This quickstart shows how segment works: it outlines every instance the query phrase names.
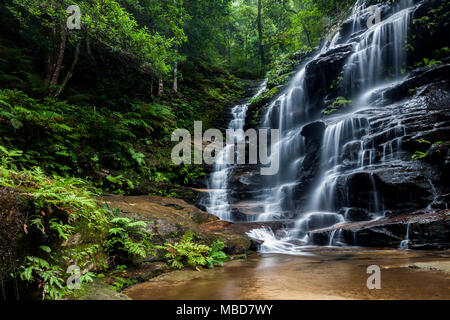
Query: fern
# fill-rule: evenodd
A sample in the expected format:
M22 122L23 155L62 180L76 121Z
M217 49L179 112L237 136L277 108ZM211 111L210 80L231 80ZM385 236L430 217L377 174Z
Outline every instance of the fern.
M154 247L150 242L152 235L147 229L147 223L143 221L133 221L126 217L119 217L120 210L116 209L114 210L110 210L112 216L111 221L111 226L108 231L109 237L104 243L104 246L106 253L113 257L113 260L117 259L121 261L132 263L138 259L147 257L149 254L154 255L153 251Z
M218 240L210 247L206 245L197 243L194 242L194 233L189 231L185 233L180 242L173 244L165 244L164 248L167 252L165 256L170 267L174 269L180 269L186 266L194 267L195 268L199 266L206 266L209 268L213 268L215 264L223 265L223 261L227 260L227 255L223 252L224 244Z

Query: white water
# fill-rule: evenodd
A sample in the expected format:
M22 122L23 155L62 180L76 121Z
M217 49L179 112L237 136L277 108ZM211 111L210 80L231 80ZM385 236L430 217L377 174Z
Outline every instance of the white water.
M404 240L401 241L399 248L401 250L408 250L409 248L409 244L410 240L409 236L410 230L410 224L408 224L407 227L407 232Z
M305 247L293 242L297 239L289 236L277 237L270 228L261 228L259 229L253 229L246 234L251 238L258 240L262 242L259 249L259 252L264 253L279 253L293 255L311 255L303 251Z
M228 154L234 149L236 144L243 141L244 137L240 135L238 129L244 129L245 122L248 106L248 101L246 103L234 106L231 110L232 118L228 126L229 129L234 129L236 133L233 137L234 144L227 144L218 155L215 162L213 172L211 175L208 185L209 197L206 208L208 212L217 216L222 220L231 221L231 209L228 198L228 185L231 173L235 166L234 164L228 164ZM258 96L265 90L267 79L260 86L254 97Z

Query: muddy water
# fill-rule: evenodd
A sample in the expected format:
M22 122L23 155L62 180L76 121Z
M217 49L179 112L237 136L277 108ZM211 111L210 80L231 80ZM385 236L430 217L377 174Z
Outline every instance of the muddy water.
M227 263L225 267L202 271L178 271L162 275L147 282L129 288L125 293L133 299L302 299L450 299L450 251L433 252L415 251L343 249L322 249L310 249L308 256L293 256L270 254L256 254L249 256L247 260L238 260ZM368 276L367 267L371 265L378 265L381 269L381 289L369 290L366 285ZM407 267L415 264L441 269L442 271Z

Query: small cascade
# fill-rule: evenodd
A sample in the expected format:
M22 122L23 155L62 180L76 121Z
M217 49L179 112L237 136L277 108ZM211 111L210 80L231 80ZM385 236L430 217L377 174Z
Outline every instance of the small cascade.
M401 250L408 250L409 248L410 238L409 240L410 226L412 224L408 223L407 228L407 232L404 240L401 241L399 248Z
M232 164L228 164L228 156L231 150L234 149L236 144L243 141L244 137L239 134L241 132L237 131L233 137L235 144L227 144L217 156L214 166L213 172L210 177L208 184L209 196L206 205L207 212L214 214L222 220L229 221L231 220L231 209L228 197L228 184L231 173L236 165ZM248 107L248 102L246 103L234 106L231 111L232 119L227 128L236 130L244 128L246 115ZM265 90L267 79L260 86L254 97L258 96Z
M302 126L307 123L310 118L308 110L304 108L299 110L298 105L307 105L308 99L306 93L305 82L306 64L297 74L292 81L288 90L270 105L265 115L262 128L280 129L280 139L277 154L271 154L270 161L275 161L273 157L279 157L280 161L280 169L277 175L273 176L263 177L265 185L262 195L259 199L264 205L263 213L256 218L258 221L268 221L282 218L285 214L290 212L294 209L292 199L294 187L297 185L296 176L298 161L301 160L305 147L303 139L300 133Z
M257 229L253 229L246 234L251 238L261 242L259 249L259 253L277 253L293 255L311 255L303 251L304 247L303 247L296 243L296 239L290 236L277 237L270 228L261 228Z
M344 217L338 213L330 212L311 212L301 216L295 223L295 227L291 232L295 234L300 241L305 244L310 244L310 238L308 232L315 229L330 227L340 223L344 222Z
M397 79L401 76L406 74L406 47L407 33L411 11L407 1L400 1L407 7L397 12L369 28L363 34L356 36L356 42L353 43L354 48L354 52L350 57L344 72L344 84L348 91L353 93L360 92L372 88L377 85ZM368 15L364 10L358 9L354 19L355 23L353 32L357 32L359 27L355 27L361 25L360 20L368 20ZM404 7L400 5L397 10Z
M448 203L444 202L441 200L440 199L440 194L437 189L433 183L431 179L427 179L429 183L433 194L433 198L432 202L428 204L427 210L430 212L435 212L435 206L440 206L446 209L448 209Z

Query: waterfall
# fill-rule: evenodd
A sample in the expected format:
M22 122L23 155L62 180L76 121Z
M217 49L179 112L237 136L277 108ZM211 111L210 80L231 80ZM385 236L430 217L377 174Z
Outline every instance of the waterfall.
M222 220L229 221L231 220L231 209L228 198L228 185L231 174L236 164L228 164L227 160L229 152L236 146L233 144L227 144L217 156L214 165L213 171L208 182L208 186L209 196L206 205L207 212L214 214ZM231 110L232 119L227 127L230 129L235 129L235 134L232 139L236 144L245 138L239 134L241 132L236 130L244 128L248 106L248 102L234 106ZM265 90L267 79L260 86L253 98L257 97Z
M406 234L405 239L401 241L399 248L401 250L408 250L409 248L409 244L410 240L409 236L410 230L410 223L408 223L407 226L407 230Z
M338 33L334 35L331 42L325 43L316 56L305 62L291 82L286 91L269 106L264 116L263 127L280 129L281 135L279 156L280 170L276 176L265 178L258 200L264 204L264 211L255 219L262 221L285 219L293 216L297 218L295 224L288 229L285 235L276 237L269 229L252 230L248 235L256 239L269 242L264 247L263 252L293 253L292 244L312 245L307 232L314 229L325 228L344 222L347 218L338 212L341 208L356 206L364 208L376 219L384 215L385 204L377 189L377 182L373 173L383 165L390 164L401 164L401 145L405 130L404 126L387 112L391 111L377 105L384 90L406 76L406 42L411 13L414 8L412 1L404 0L392 6L390 14L374 25L367 28L362 22L370 13L364 1L358 0L353 10L351 35L346 40ZM298 170L305 158L305 138L299 134L305 125L321 119L321 115L314 111L314 106L307 92L307 75L308 65L321 58L329 52L343 45L351 46L352 52L348 57L342 69L342 88L352 105L350 111L325 118L327 126L323 135L318 178L305 201L299 205L295 193L298 183ZM356 178L365 190L355 190L367 196L363 198L350 199L353 193L352 182ZM335 243L336 232L331 232L329 240L330 247ZM381 132L375 132L374 128L379 128L381 123L386 129Z
M410 9L407 8L393 14L393 15L368 29L362 34L358 36L360 40L354 43L354 52L350 57L344 72L344 82L349 91L354 93L366 90L381 83L391 81L397 79L406 73L406 47L407 33L410 17ZM389 73L384 72L389 68Z
M263 202L264 208L264 212L256 218L262 222L281 218L294 209L292 205L293 190L297 184L296 175L298 165L301 160L305 150L304 140L300 133L302 127L312 119L310 114L308 108L299 108L298 106L308 106L308 98L305 86L306 63L296 75L293 79L285 94L282 95L270 105L265 115L262 127L276 129L280 130L279 152L275 155L271 155L271 161L276 161L272 158L279 155L280 170L276 176L266 177L264 181L266 185L259 200ZM319 54L310 61L318 58Z

